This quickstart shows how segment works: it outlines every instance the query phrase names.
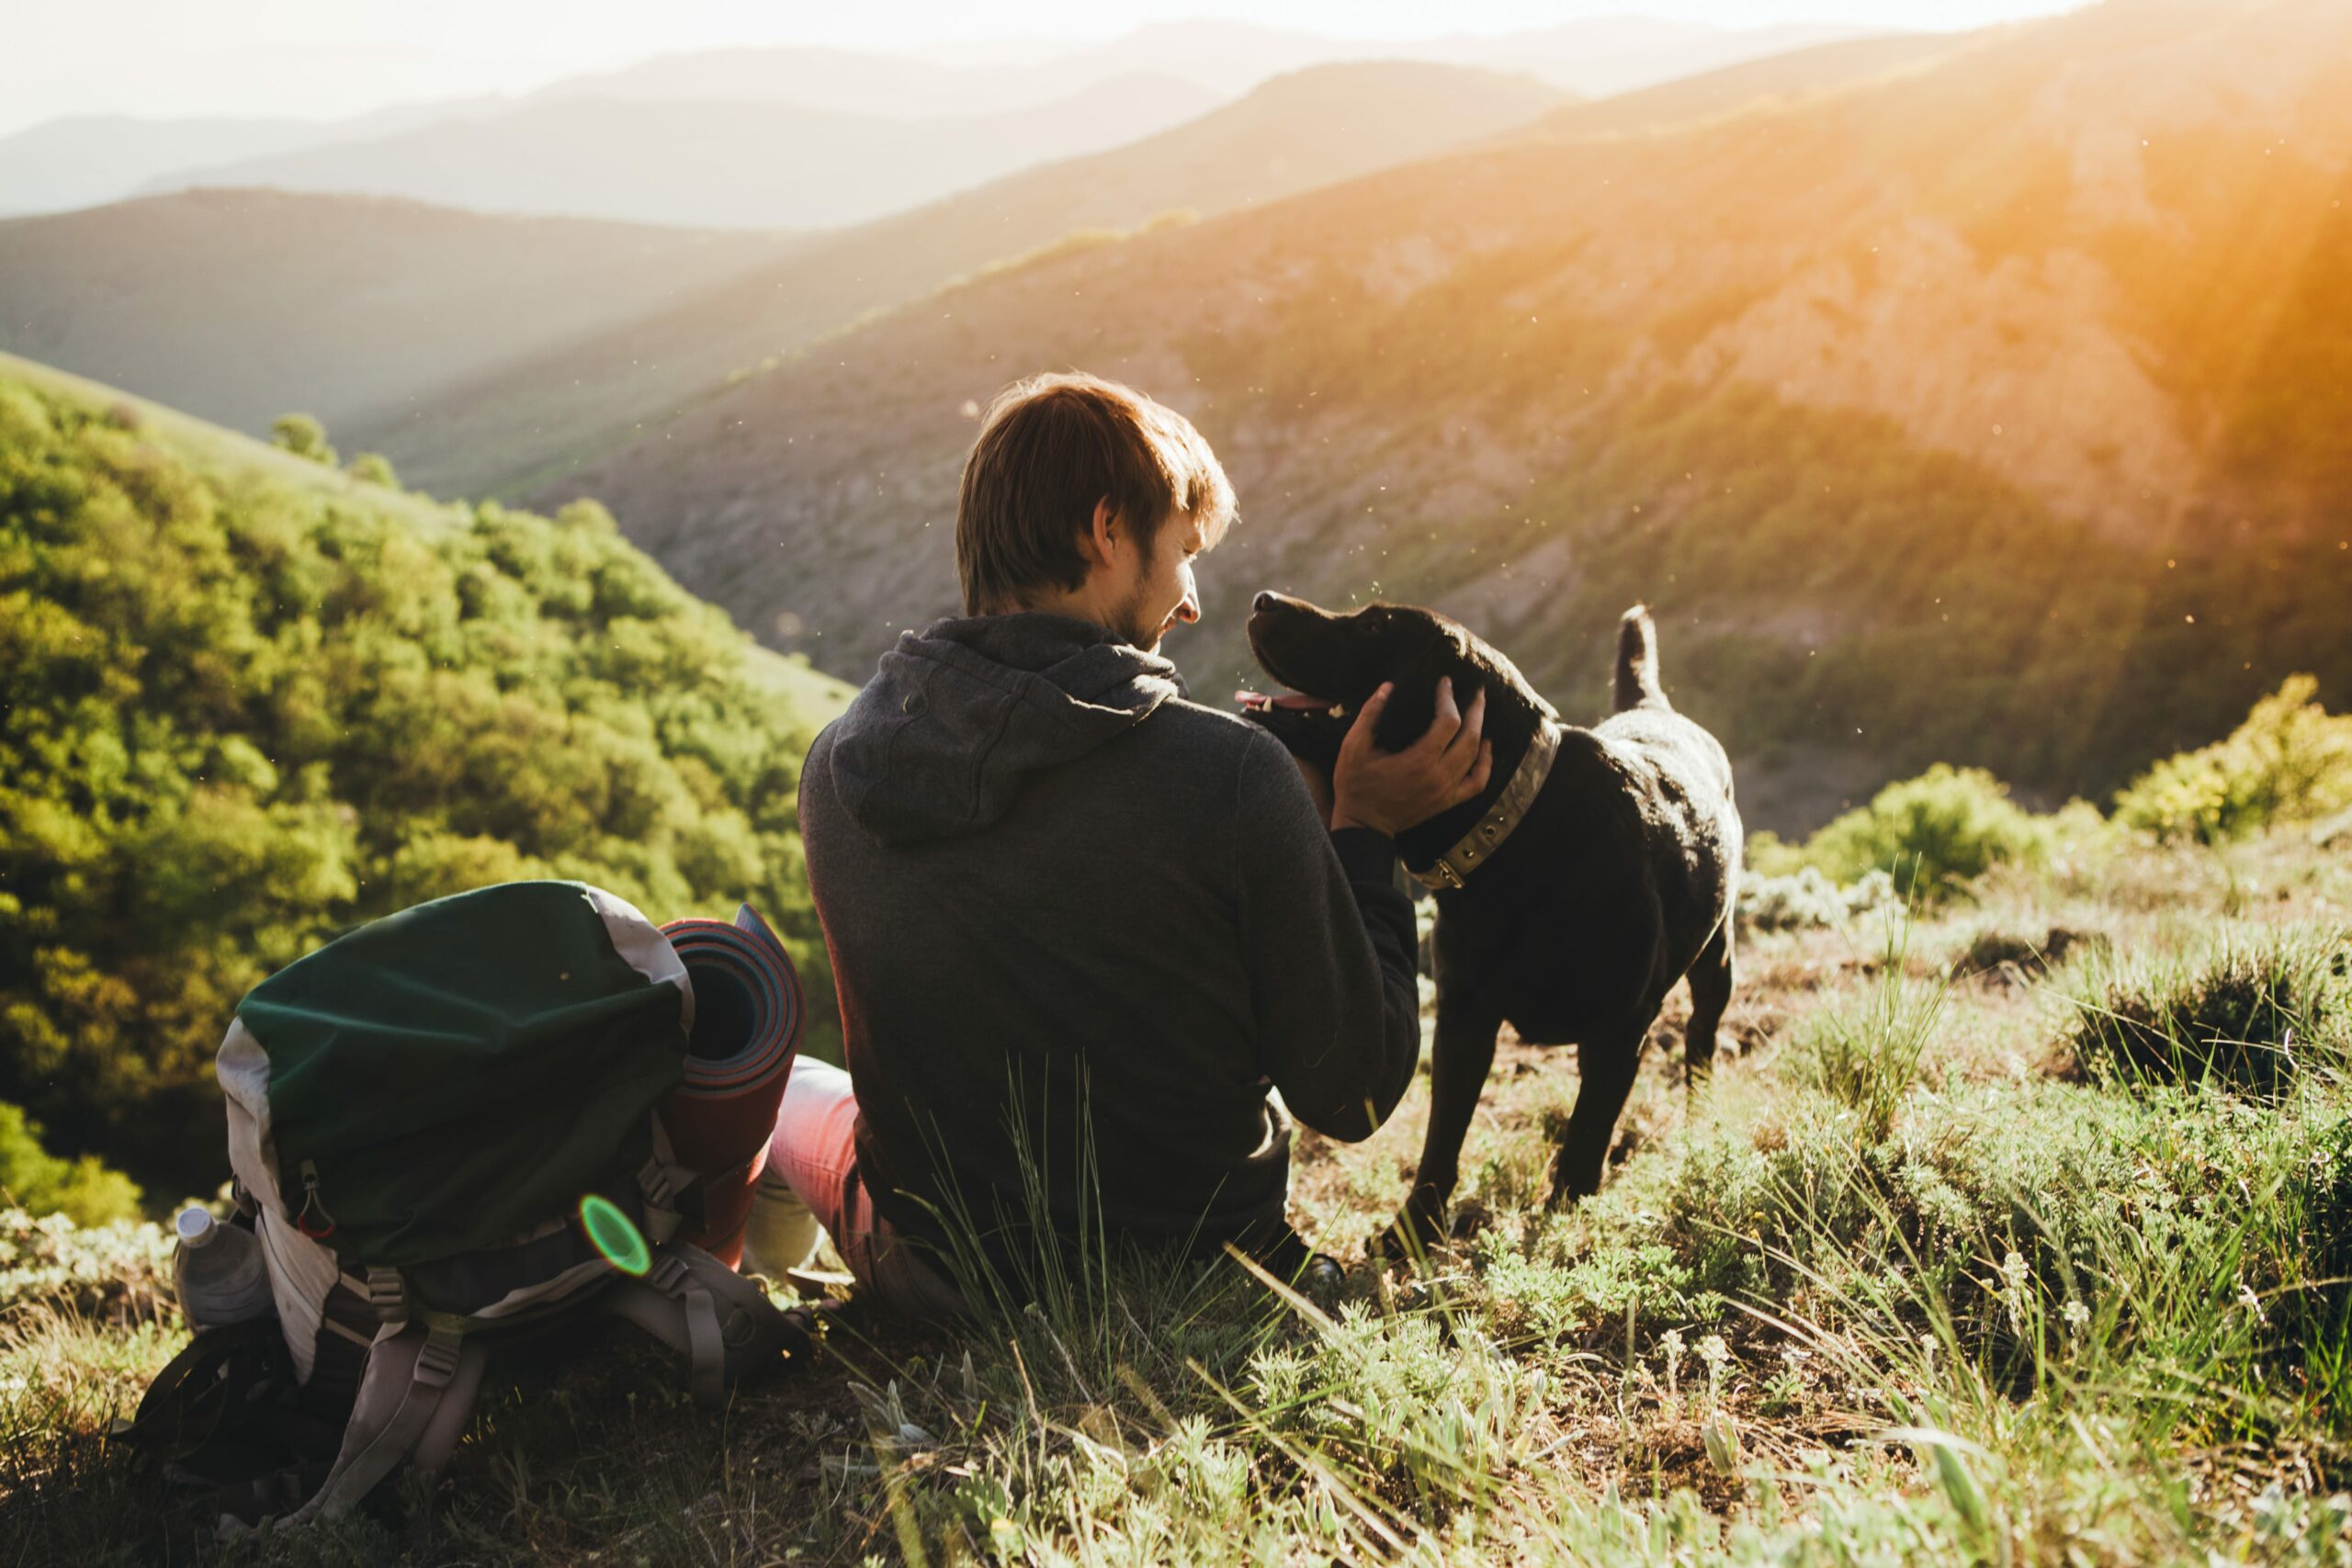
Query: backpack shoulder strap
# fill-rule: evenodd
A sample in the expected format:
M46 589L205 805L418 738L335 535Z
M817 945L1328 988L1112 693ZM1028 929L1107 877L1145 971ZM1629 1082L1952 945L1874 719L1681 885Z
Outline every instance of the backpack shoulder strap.
M643 1277L621 1280L604 1298L609 1311L624 1317L690 1359L692 1392L698 1402L714 1405L723 1399L727 1384L776 1356L807 1357L814 1348L807 1330L771 1303L761 1286L694 1245L673 1241L655 1249L653 1265Z
M437 1470L455 1443L478 1393L486 1359L485 1347L467 1339L460 1326L414 1319L379 1338L372 1348L342 1448L322 1486L306 1504L281 1521L279 1528L296 1527L315 1517L345 1514L405 1460L425 1473Z

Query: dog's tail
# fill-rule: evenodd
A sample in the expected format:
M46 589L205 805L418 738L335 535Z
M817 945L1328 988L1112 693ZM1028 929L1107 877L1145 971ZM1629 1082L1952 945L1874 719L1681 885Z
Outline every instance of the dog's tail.
M1639 707L1672 712L1657 677L1656 637L1653 620L1645 606L1636 605L1626 611L1621 622L1614 684L1614 711L1621 713Z

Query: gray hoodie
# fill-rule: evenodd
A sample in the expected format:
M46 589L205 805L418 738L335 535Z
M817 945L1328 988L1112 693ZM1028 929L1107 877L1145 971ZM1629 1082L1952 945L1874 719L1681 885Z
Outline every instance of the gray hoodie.
M1288 753L1255 725L1186 701L1173 666L1082 620L1023 614L949 620L902 637L865 689L810 750L799 802L811 886L831 951L857 1100L859 1174L896 1228L941 1245L944 1214L961 1214L1002 1262L1038 1205L1064 1239L1092 1229L1205 1250L1229 1238L1279 1252L1296 1246L1283 1221L1290 1131L1269 1089L1308 1126L1345 1141L1366 1137L1396 1106L1419 1058L1410 904L1395 886L1393 846L1369 830L1326 831Z

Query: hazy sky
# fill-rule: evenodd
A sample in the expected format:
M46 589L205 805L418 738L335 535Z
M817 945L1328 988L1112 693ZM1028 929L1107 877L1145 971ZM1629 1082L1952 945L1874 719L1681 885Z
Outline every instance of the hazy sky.
M1082 39L1110 37L1148 22L1201 16L1245 17L1264 25L1368 39L1516 30L1595 16L1638 14L1743 28L1796 20L1949 29L2072 8L2079 0L0 0L0 135L63 113L337 117L406 100L526 90L565 74L624 64L654 54L739 45L808 44L912 50L974 39Z

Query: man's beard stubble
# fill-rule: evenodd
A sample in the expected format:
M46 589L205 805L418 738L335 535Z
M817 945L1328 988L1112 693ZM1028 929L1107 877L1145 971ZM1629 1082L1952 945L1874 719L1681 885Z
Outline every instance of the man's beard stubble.
M1147 605L1148 591L1148 584L1138 583L1134 592L1114 608L1108 627L1125 640L1147 652L1158 652L1165 621L1148 621Z

